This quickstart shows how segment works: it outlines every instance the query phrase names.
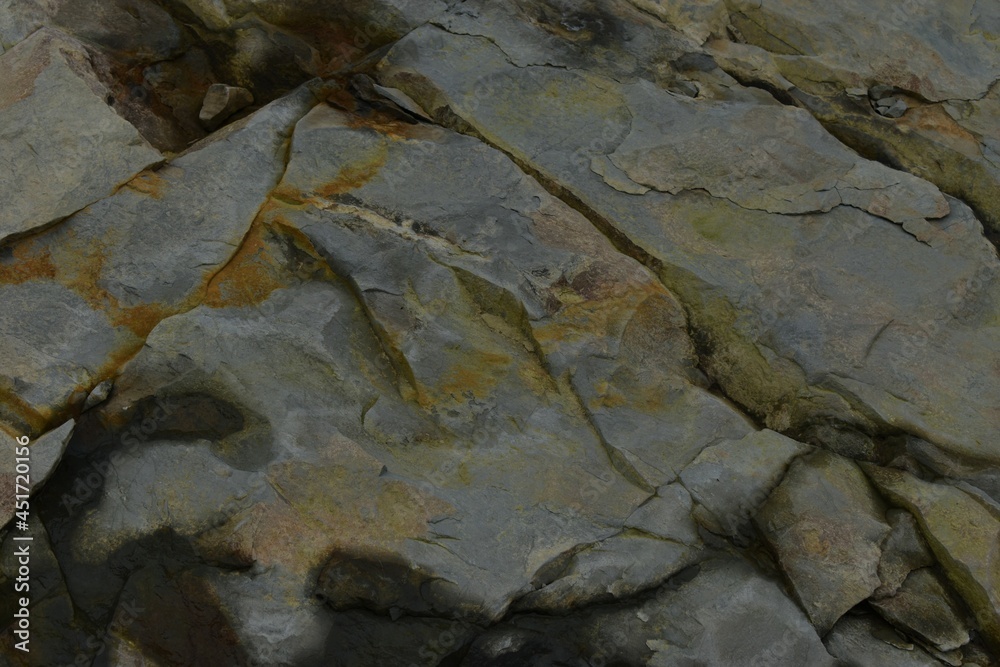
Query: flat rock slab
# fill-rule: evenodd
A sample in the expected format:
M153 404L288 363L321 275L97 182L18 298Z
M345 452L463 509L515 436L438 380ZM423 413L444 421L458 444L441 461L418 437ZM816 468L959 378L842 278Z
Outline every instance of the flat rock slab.
M829 653L845 663L859 667L940 667L941 663L919 647L907 640L889 625L875 615L861 616L848 615L843 617L825 637L824 642Z
M744 561L722 557L711 559L689 569L642 601L592 607L571 618L543 615L520 615L483 633L475 641L461 665L471 667L487 664L523 664L553 666L572 664L643 664L661 667L692 664L720 665L831 666L837 664L824 648L818 635L795 603L785 595L780 584L765 577Z
M321 105L297 125L290 166L276 194L291 206L269 210L268 219L298 227L308 236L336 272L352 280L369 309L397 366L404 369L417 398L429 405L446 398L424 388L444 378L461 378L476 397L495 383L502 392L506 383L495 377L506 363L498 349L476 353L481 362L471 368L462 354L451 360L452 341L462 337L469 348L480 339L519 339L519 353L533 352L557 383L567 380L620 471L649 491L670 481L709 441L745 436L752 428L745 418L709 392L699 371L680 304L644 266L618 252L585 218L547 193L503 155L470 138L439 128L354 116ZM468 303L468 315L436 316L442 299L455 304ZM430 336L441 336L444 355L420 352ZM421 281L411 284L412 266L420 266Z
M870 596L880 584L877 571L881 555L880 547L890 528L884 520L884 507L862 471L854 462L825 451L819 451L812 455L795 461L782 482L755 516L755 523L774 551L798 598L820 633L825 635L845 612Z
M15 494L23 494L32 495L42 487L52 474L61 459L73 432L75 422L71 420L33 441L29 439L28 445L21 445L17 439L0 430L0 481L9 492L5 492L0 499L0 531L14 518L16 509ZM15 489L17 484L22 484L25 490ZM19 464L25 466L20 469L27 472L19 472Z
M911 573L894 596L872 601L872 606L894 625L922 639L943 652L954 651L970 641L969 631L962 619L963 612L960 605L950 592L939 574L928 568L922 568Z
M235 253L271 189L276 185L284 168L286 144L293 125L315 101L310 91L304 88L204 141L157 171L142 172L112 196L100 200L50 230L14 244L8 257L0 258L0 289L6 306L0 317L0 356L13 361L0 371L0 393L17 398L3 404L6 419L24 430L39 431L85 399L95 385L106 378L140 347L144 337L162 317L194 306L203 297L209 280Z
M1000 417L992 398L1000 393L1000 374L981 360L993 358L1000 342L998 282L1000 261L972 212L958 201L945 198L928 183L861 158L846 150L804 112L752 95L716 71L699 74L705 82L702 96L682 99L643 78L637 64L626 74L612 71L593 54L570 55L552 45L552 34L529 40L530 30L499 36L501 21L481 26L482 37L426 26L414 31L392 49L380 65L379 83L401 89L440 121L471 130L531 169L551 188L564 192L601 228L656 271L663 282L681 300L706 352L705 368L735 400L761 416L770 428L791 433L821 414L869 432L892 428L916 433L958 456L988 463L1000 460L996 438ZM698 118L698 149L691 146L690 118ZM627 64L627 47L605 47ZM732 140L751 125L755 130L735 147ZM660 157L643 156L640 145L659 149ZM791 174L805 174L808 183L797 183ZM638 21L628 27L640 38ZM726 176L735 164L739 178Z
M967 0L942 5L928 0L915 0L911 3L881 2L873 5L855 0L838 0L819 8L805 0L765 0L761 2L738 0L728 4L731 19L749 41L765 47L780 57L791 74L797 68L811 68L815 75L824 70L830 76L825 81L848 79L855 85L872 81L918 93L928 100L980 98L1000 75L994 36L1000 15L995 5L986 6Z
M933 565L936 561L920 532L916 519L907 511L893 508L886 512L886 519L891 527L890 533L882 544L882 556L877 570L882 583L875 597L894 594L912 571Z
M811 447L770 430L752 433L739 440L727 440L711 446L702 451L696 459L681 472L680 481L699 505L695 512L697 519L711 531L734 537L746 533L751 519L782 479L790 464L794 459L812 451Z
M865 471L887 498L912 512L919 522L924 536L952 584L970 608L979 627L988 641L1000 646L1000 519L1000 510L988 499L967 493L952 486L924 481L902 471L865 464Z
M105 99L109 93L92 70L87 52L79 42L53 29L44 28L0 57L0 77L5 83L0 98L0 169L5 175L0 181L0 245L8 239L51 224L110 194L119 186L144 169L162 161L163 157L144 140L130 123L118 115Z

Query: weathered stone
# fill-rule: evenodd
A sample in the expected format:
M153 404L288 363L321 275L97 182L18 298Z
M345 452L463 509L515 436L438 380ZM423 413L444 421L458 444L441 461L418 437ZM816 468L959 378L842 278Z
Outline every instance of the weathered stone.
M167 59L177 56L184 46L180 28L168 13L156 3L149 0L6 0L0 4L0 46L10 48L43 26L56 27L85 42L95 44L131 64Z
M107 400L113 388L113 381L109 380L101 381L90 393L85 400L82 409L84 411L93 408Z
M826 634L846 611L870 596L880 584L877 569L881 555L880 546L890 528L883 520L884 508L862 472L853 461L820 450L813 455L794 461L784 479L755 517L755 523L775 553L782 568L806 612L821 634Z
M901 118L908 108L906 102L898 98L889 98L886 100L879 100L878 105L879 114L891 118Z
M968 630L961 618L962 613L960 605L952 596L933 569L923 568L912 572L893 596L872 601L872 606L889 622L933 645L940 651L952 651L968 643L970 638Z
M848 78L854 83L880 81L869 90L875 100L896 88L916 92L928 99L971 98L982 95L999 72L996 61L996 46L983 28L996 18L995 7L973 12L971 0L943 6L921 0L908 3L885 1L874 7L856 0L839 0L819 8L805 0L791 2L738 0L730 4L730 18L749 40L777 54L790 72L823 72L830 75L827 81ZM968 35L963 40L953 39L957 34ZM906 68L897 66L905 59Z
M891 531L881 546L882 556L878 566L878 575L882 583L876 593L877 598L894 594L912 571L927 567L935 563L934 557L920 534L916 519L907 510L891 509L886 512L886 519L891 527Z
M543 567L533 585L538 588L519 598L513 608L517 611L535 611L545 613L558 613L592 604L608 603L616 599L626 599L660 584L696 560L697 550L672 540L654 539L644 535L622 534L584 548L567 558L561 557Z
M461 664L470 667L488 664L520 665L615 664L681 665L690 664L767 666L771 665L802 665L831 666L836 664L801 611L784 593L781 586L739 560L719 557L687 570L646 600L588 608L571 617L520 614L478 636Z
M657 494L635 510L625 521L624 526L645 532L663 539L671 540L693 546L700 542L696 526L691 518L692 503L690 494L682 484L676 483L658 489Z
M912 512L920 524L925 538L952 584L971 610L986 639L996 645L1000 645L1000 553L1000 513L993 511L977 498L951 486L926 482L901 471L864 464L865 471L888 499Z
M750 519L782 478L790 462L797 457L811 451L809 447L772 431L766 430L750 434L742 439L725 441L707 448L681 472L680 478L685 487L705 511L695 514L704 525L714 532L734 537L746 533Z
M874 615L860 616L848 614L841 618L823 640L829 653L850 667L940 667L940 662L915 645L907 641L881 619Z
M0 530L8 526L19 509L30 516L30 511L18 506L16 495L31 496L39 490L51 476L62 457L73 431L75 423L71 420L36 439L29 439L26 445L22 445L23 440L12 437L0 429L0 482L6 490L0 498Z
M483 313L476 329L521 340L520 348L538 353L548 373L556 379L567 378L601 437L617 469L649 491L669 481L708 443L721 437L741 437L751 430L745 419L704 390L679 303L641 265L623 257L575 211L560 204L520 173L509 160L475 141L450 132L395 122L374 133L351 127L359 121L330 108L318 107L297 128L292 160L279 194L311 205L302 209L274 210L275 218L299 226L339 273L349 275L384 334L394 362L412 372L412 389L422 395L422 384L453 374L440 356L407 353L423 304L408 305L399 259L384 260L394 271L381 270L371 257L411 256L425 264L425 275L453 273L456 286ZM488 225L463 225L463 211L473 207ZM470 174L483 185L453 181L453 173ZM473 340L472 327L462 326L462 337ZM545 246L545 268L534 247ZM359 159L330 160L330 156L360 155ZM407 220L403 229L391 221Z
M11 259L4 262L1 288L6 306L0 317L0 355L15 361L0 374L0 393L18 395L18 401L1 406L9 421L23 430L40 431L86 399L92 388L106 378L140 347L145 336L162 317L189 308L204 295L209 280L232 256L283 170L286 144L292 125L314 102L311 91L303 89L218 134L158 170L143 172L112 196L95 203L50 230L14 245Z
M968 0L943 5L930 0L886 1L873 5L852 0L837 0L818 7L803 0L791 2L741 0L728 4L733 22L742 30L748 41L772 53L780 73L801 89L798 99L840 138L862 153L874 149L890 162L930 180L950 194L961 197L979 212L995 240L1000 238L1000 198L995 194L1000 178L996 149L999 108L996 104L1000 66L996 36L1000 18L997 8ZM902 92L912 93L925 103L914 109L890 106L885 115L900 119L890 126L836 99L835 84L850 87L881 80L868 91L873 102Z
M995 438L1000 415L987 397L1000 393L1000 377L981 363L997 347L1000 330L994 325L999 297L992 277L1000 274L1000 261L968 208L941 195L931 184L858 157L833 139L804 112L760 99L714 73L715 84L696 100L675 97L643 79L637 67L628 75L613 74L595 57L545 46L554 38L528 40L527 34L494 36L486 22L479 28L489 39L428 27L418 28L393 48L380 65L379 82L402 89L438 120L475 132L537 173L545 183L569 197L624 248L651 267L684 304L704 354L704 367L731 397L761 416L771 429L793 432L822 417L869 433L895 429L917 433L958 456L983 463L1000 460ZM664 188L641 195L620 191L589 168L606 155L646 187ZM675 123L690 130L673 134ZM638 20L628 30L643 31Z
M207 127L214 129L233 114L253 103L253 96L248 89L220 84L213 84L207 91L198 117Z
M0 230L0 411L5 433L37 437L33 467L49 479L32 500L28 526L38 548L32 583L33 654L13 649L13 539L23 530L9 523L0 553L0 664L365 666L463 665L992 665L1000 648L995 555L1000 538L1000 281L1000 166L999 14L994 3L731 0L462 0L168 0L0 0L0 68L13 73L0 97L0 134L8 130L16 231ZM27 168L67 190L20 178ZM139 135L170 156L163 167ZM153 156L132 169L128 151Z
M82 45L57 31L46 28L37 31L27 40L0 56L0 77L5 83L0 98L0 167L5 175L0 181L0 198L4 203L0 213L0 243L51 224L110 194L120 185L144 169L162 161L160 154L145 142L134 127L117 115L105 101L108 91L99 81L90 66L88 56Z

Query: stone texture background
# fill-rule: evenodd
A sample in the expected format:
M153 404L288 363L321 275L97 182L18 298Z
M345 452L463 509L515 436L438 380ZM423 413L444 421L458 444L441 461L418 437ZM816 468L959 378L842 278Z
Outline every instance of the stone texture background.
M0 0L0 511L0 665L344 667L821 666L1000 666L1000 42L1000 5L982 0L754 0L352 0ZM33 438L31 654L15 650L14 438Z

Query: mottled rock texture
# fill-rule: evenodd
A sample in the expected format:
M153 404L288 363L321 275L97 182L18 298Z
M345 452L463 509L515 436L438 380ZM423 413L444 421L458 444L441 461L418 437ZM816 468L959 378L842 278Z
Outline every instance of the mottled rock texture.
M1000 666L1000 115L1000 11L991 2L743 0L347 0L0 0L0 665L357 667ZM18 499L19 440L26 441L31 473ZM25 594L30 615L30 653L15 615ZM30 574L18 560L31 536Z

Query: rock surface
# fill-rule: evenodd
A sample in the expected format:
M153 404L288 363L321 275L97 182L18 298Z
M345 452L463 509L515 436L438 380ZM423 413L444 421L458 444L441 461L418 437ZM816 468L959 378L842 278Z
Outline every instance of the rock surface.
M784 479L756 515L755 521L764 538L771 546L803 607L822 635L826 634L844 613L873 594L879 585L878 567L881 557L880 546L890 529L883 519L885 510L859 467L851 461L823 450L793 463Z
M253 103L253 96L247 89L236 86L228 86L224 84L214 84L208 89L198 118L210 129L214 129L235 113Z
M0 255L0 482L1 665L366 667L677 666L1000 666L1000 211L998 200L1000 13L988 2L762 0L517 0L510 2L419 0L0 0ZM17 438L30 439L32 496L14 523ZM21 595L30 609L31 653L18 649ZM31 536L30 575L18 558Z
M0 97L0 167L4 176L0 183L0 196L4 203L0 215L0 243L52 224L107 196L137 173L163 159L125 119L120 117L105 101L108 91L94 73L83 45L53 29L42 29L0 56L0 78L5 82Z

